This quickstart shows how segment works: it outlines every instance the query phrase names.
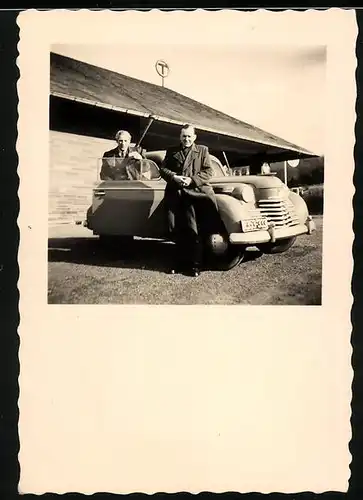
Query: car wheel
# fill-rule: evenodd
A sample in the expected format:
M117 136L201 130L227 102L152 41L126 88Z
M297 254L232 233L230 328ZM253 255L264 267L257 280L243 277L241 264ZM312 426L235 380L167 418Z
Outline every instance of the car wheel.
M220 235L212 235L208 240L206 244L206 260L212 268L219 270L229 270L240 264L245 255L245 248L239 245L233 245L229 243Z
M293 237L277 241L274 243L266 243L259 245L260 250L264 253L269 254L273 254L282 253L286 251L290 248L292 247L296 240L296 236Z
M227 252L223 255L218 257L215 261L214 265L215 269L224 271L229 270L235 267L242 262L246 252L237 245L229 245Z

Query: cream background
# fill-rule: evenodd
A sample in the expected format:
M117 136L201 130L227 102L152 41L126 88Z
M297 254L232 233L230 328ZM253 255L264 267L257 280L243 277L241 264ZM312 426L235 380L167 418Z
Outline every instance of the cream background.
M110 491L114 492L237 491L281 492L347 490L349 475L350 406L352 373L350 339L352 214L355 83L355 42L357 31L354 11L331 10L325 11L289 12L147 12L29 11L19 14L20 35L19 123L20 225L20 375L19 422L21 475L19 489L22 493ZM172 43L184 39L190 44L265 44L289 45L293 37L302 45L327 45L327 80L324 147L326 165L323 276L323 305L319 307L268 306L186 307L47 305L47 242L49 50L53 43L121 43L129 40L135 28L156 43ZM214 36L217 23L221 34L217 41Z

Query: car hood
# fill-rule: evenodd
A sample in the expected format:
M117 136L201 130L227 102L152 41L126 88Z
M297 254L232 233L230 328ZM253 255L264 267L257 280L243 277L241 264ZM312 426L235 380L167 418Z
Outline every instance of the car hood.
M215 177L210 181L212 185L229 184L248 184L253 186L258 189L265 188L274 188L283 187L284 185L281 180L273 175L250 175L248 176L237 176Z
M211 185L216 186L227 185L248 184L257 189L276 188L285 187L285 184L278 178L273 175L251 175L247 176L226 176L214 177L209 181ZM151 187L156 180L149 181L145 180L141 181L129 181L109 180L99 181L97 188L118 189L123 188L126 186L130 188L135 188L150 184ZM163 184L166 182L161 179L159 181Z

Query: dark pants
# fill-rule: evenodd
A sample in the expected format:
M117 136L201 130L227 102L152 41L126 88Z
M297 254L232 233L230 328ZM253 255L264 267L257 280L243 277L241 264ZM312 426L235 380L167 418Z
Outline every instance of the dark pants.
M180 190L171 194L166 197L168 212L168 221L172 236L176 244L175 255L176 265L191 267L200 267L202 263L203 241L208 234L219 233L221 229L221 220L218 213L217 205L212 188L210 193L205 193L189 190Z

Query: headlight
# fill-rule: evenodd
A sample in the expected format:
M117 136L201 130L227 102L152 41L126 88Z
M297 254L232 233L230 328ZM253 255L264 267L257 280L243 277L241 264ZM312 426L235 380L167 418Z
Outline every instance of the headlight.
M280 193L281 198L286 200L289 199L290 191L290 189L286 186L285 186L281 188Z
M235 187L232 194L235 198L239 199L247 203L250 203L255 202L255 196L254 189L250 186L246 184L242 185L240 185Z

